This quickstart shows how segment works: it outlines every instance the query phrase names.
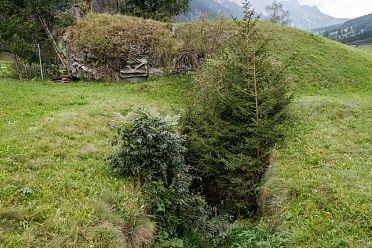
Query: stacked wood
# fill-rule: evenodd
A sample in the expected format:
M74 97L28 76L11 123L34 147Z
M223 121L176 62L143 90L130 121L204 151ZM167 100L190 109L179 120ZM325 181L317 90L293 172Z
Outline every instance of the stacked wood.
M61 76L60 76L52 78L52 81L58 83L67 83L78 80L78 79L70 75L63 75Z
M126 62L126 66L124 69L120 70L120 77L123 79L129 79L138 80L145 79L149 77L148 63L147 59L141 58L143 59L135 59L129 60Z

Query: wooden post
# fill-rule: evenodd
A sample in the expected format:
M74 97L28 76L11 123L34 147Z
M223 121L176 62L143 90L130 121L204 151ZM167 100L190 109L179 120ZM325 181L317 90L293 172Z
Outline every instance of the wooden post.
M43 68L42 64L41 51L40 44L38 44L37 47L38 47L38 51L39 59L40 69L41 79L44 80Z

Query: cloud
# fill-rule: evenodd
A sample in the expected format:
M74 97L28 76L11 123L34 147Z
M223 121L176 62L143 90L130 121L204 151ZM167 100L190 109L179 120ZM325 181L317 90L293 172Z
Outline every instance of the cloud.
M320 8L322 12L335 17L340 17L353 18L372 13L372 0L298 0L301 4L314 5Z

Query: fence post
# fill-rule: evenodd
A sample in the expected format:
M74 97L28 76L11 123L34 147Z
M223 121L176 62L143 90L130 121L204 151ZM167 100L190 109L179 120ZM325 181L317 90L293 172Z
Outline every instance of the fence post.
M42 62L41 53L40 44L36 45L38 46L38 51L39 59L40 67L41 79L44 80L43 69Z

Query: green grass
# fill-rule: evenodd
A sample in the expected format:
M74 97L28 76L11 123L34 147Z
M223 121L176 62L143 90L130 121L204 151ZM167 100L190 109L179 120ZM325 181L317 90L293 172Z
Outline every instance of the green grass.
M293 65L290 69L292 73L296 92L302 94L318 94L319 91L324 92L328 91L333 92L334 90L346 92L358 90L363 91L369 91L372 86L372 54L362 50L341 44L313 34L300 31L293 28L284 28L279 25L275 25L268 23L262 23L261 26L272 41L272 48L274 56L282 61L288 58L292 57Z
M129 183L113 176L106 167L106 159L111 150L110 141L112 134L109 127L120 120L120 112L142 108L167 114L176 114L183 100L180 96L187 90L187 79L177 79L167 78L139 84L115 84L95 83L57 84L37 82L18 82L10 80L0 80L0 246L13 247L116 247L126 235L124 228L136 225L147 218L142 208L143 202L139 191ZM102 205L107 205L107 196L113 199L115 211L101 210ZM116 217L122 221L115 221Z
M120 113L142 108L173 115L181 113L190 86L188 77L178 79L165 77L138 84L118 83L88 83L56 84L41 82L22 82L0 79L0 247L119 247L129 235L137 235L127 230L152 230L151 219L141 207L144 203L139 190L129 182L115 177L106 166L105 160L111 149L109 142L112 135L110 127L120 120ZM371 223L371 187L372 135L370 125L372 117L372 54L360 49L353 48L304 32L265 23L260 24L273 39L274 56L283 60L295 54L294 65L291 69L296 97L292 106L294 126L285 145L275 150L272 164L266 177L262 192L264 216L279 232L288 233L295 247L371 247L370 233Z
M372 197L372 166L372 91L341 93L336 91L332 94L328 93L311 96L304 95L296 99L292 107L295 123L288 140L283 147L275 151L272 165L268 173L263 192L266 213L266 217L277 226L278 230L289 232L292 240L298 247L371 247L372 243L371 235L372 213L371 201Z
M284 57L295 51L295 65L292 69L296 98L292 105L293 123L288 139L283 146L276 149L272 158L272 164L267 174L262 190L262 200L264 217L275 227L278 232L289 233L289 237L295 247L372 247L371 233L372 217L372 184L371 162L372 158L372 81L372 54L365 50L354 48L313 35L292 29L279 32L281 27L269 25L270 30L276 31L275 42L278 57Z

